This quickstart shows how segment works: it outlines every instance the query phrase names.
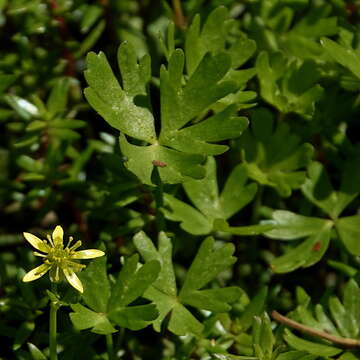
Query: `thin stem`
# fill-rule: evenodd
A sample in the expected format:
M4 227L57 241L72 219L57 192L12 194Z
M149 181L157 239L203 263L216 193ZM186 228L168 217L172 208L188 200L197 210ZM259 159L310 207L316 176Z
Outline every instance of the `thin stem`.
M320 330L317 330L310 327L297 322L284 316L280 314L276 311L273 311L271 315L273 319L283 324L310 335L323 338L332 342L340 345L344 347L360 347L360 340L357 340L349 338L345 338L332 335Z
M159 164L153 162L154 166L153 174L154 178L153 177L155 185L156 183L156 188L154 192L155 201L156 205L156 219L157 227L159 232L165 230L165 221L164 216L161 210L163 206L164 202L163 187L163 183L160 176L158 166L163 167L168 165L164 163Z
M253 224L257 223L259 219L260 215L261 206L262 204L262 200L264 188L263 186L260 186L256 195L255 199L253 203L252 213L252 217L251 220Z
M56 360L58 359L57 354L57 312L58 308L57 304L53 301L50 302L50 306L49 331L49 336L50 356L50 360Z
M175 23L178 27L182 29L186 29L187 25L187 22L182 10L181 1L182 0L172 0L172 3L175 15Z
M106 337L106 342L108 357L109 360L113 360L114 358L114 353L113 338L112 334L107 334Z

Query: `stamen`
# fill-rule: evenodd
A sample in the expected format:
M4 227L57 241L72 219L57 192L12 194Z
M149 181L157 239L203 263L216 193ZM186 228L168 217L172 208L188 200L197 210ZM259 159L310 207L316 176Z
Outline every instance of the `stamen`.
M54 247L54 244L52 239L50 235L48 234L47 233L47 238L52 247Z
M59 268L60 267L56 266L55 279L57 281L61 280L60 279L59 274Z
M35 256L44 257L48 256L47 255L34 251L33 254Z
M76 269L76 271L80 271L82 269L86 267L86 265L75 262L70 260L66 260L68 266L74 269Z
M70 245L73 240L73 237L71 236L70 235L68 243L66 247L66 249L69 248Z
M71 251L74 251L82 245L82 242L79 240L71 247L70 248Z

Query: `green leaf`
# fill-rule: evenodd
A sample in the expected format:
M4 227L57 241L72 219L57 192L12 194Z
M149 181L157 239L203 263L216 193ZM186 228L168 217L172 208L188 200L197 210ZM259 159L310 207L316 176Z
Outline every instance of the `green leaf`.
M83 298L86 304L92 309L100 313L101 312L105 313L107 310L107 306L110 296L110 284L107 276L106 265L107 260L106 256L104 256L99 258L92 261L79 275L84 287Z
M287 61L281 53L275 53L270 56L267 52L263 51L258 56L256 66L261 89L260 94L266 101L277 108L280 112L285 113L295 112L307 119L311 118L315 111L315 104L319 101L323 94L323 89L317 82L320 76L320 74L315 62L311 60L307 60L299 65L295 60L291 61Z
M305 303L301 303L292 314L296 320L315 329L340 337L351 339L358 339L360 331L359 321L360 317L359 302L360 290L357 284L354 280L350 280L344 287L342 303L336 296L330 297L328 301L328 309L325 311L322 305L318 304L314 307L310 300L310 299ZM294 347L299 350L303 349L290 343ZM308 351L311 353L320 355L320 353ZM313 344L318 345L314 341Z
M135 330L142 328L148 325L148 321L157 319L158 313L155 306L150 304L148 305L126 307L131 303L143 295L148 288L157 278L160 270L160 264L157 260L150 261L138 269L138 256L137 254L127 259L119 274L118 278L112 290L108 305L109 318L114 321L117 325Z
M177 199L169 194L164 194L164 202L165 208L161 209L165 215L166 219L173 221L181 221L180 227L189 233L196 235L205 235L210 233L212 229L212 224L202 213L186 203Z
M329 303L329 307L332 316L338 328L341 335L345 337L354 338L352 339L358 338L360 330L359 327L360 312L359 305L360 301L359 300L360 290L358 286L354 280L350 280L347 284L344 290L343 300L343 304L335 297L330 298Z
M105 20L101 20L91 31L88 35L82 42L78 50L77 50L74 55L77 59L78 58L82 56L93 47L101 36L104 31L106 27L106 22Z
M220 195L217 182L216 163L214 157L209 157L206 164L206 176L200 180L189 180L183 184L186 194L198 210L168 194L165 194L164 199L166 208L163 210L166 218L175 221L181 221L180 226L186 231L195 235L202 235L209 234L213 228L213 221L218 218L222 219L226 219L232 216L251 201L255 195L257 188L255 184L246 185L247 179L247 173L244 165L239 165L235 167L229 176Z
M47 358L40 349L39 349L33 344L29 342L27 343L28 347L28 348L33 360L47 360Z
M233 244L227 244L219 248L214 249L214 240L211 238L206 239L202 244L185 278L185 283L177 295L177 292L174 271L172 263L172 246L170 241L162 232L159 237L159 248L157 251L151 241L144 233L140 232L134 238L134 242L136 247L146 261L158 260L162 265L161 271L159 277L145 293L144 296L150 300L154 301L158 308L160 313L159 317L154 323L155 330L159 331L164 318L170 313L170 319L168 325L169 330L178 335L184 335L188 333L200 334L204 326L188 310L184 305L189 305L200 309L204 309L216 312L228 311L230 308L229 304L236 301L242 294L242 290L234 287L221 288L202 289L222 271L234 263L235 259L232 255L234 251Z
M299 245L290 249L283 255L279 257L272 261L270 265L273 271L277 273L284 273L292 271L300 267L308 267L314 264L320 260L326 251L329 245L330 239L330 229L326 227L316 233L315 233L308 238Z
M43 169L43 164L39 161L37 161L30 157L26 155L20 155L16 160L17 165L26 170L30 172L34 172L37 173L42 171Z
M109 317L114 323L123 328L127 328L131 330L139 330L147 326L158 317L159 313L155 305L153 304L148 304L144 305L137 305L126 307L118 307L114 306L113 310L110 312Z
M360 255L360 246L359 242L360 232L360 215L353 215L355 216L343 217L336 221L336 228L339 234L340 238L349 252L354 255Z
M326 38L321 38L321 44L329 55L337 62L348 69L356 76L360 79L360 54L359 49L353 49L349 46L345 46L341 45L330 39Z
M70 313L70 318L76 328L80 330L89 329L93 332L99 334L105 335L110 334L117 330L112 326L105 313L95 312L87 308L80 304L74 304L70 306L74 312Z
M186 59L186 66L188 74L191 75L199 64L201 60L207 52L215 53L226 50L231 56L233 68L236 69L245 63L254 53L256 49L256 45L255 41L249 39L243 35L238 37L234 43L232 43L230 47L226 49L226 40L228 35L229 29L228 25L231 21L226 7L220 6L213 10L208 16L201 29L200 28L200 17L197 13L194 18L186 33L185 47Z
M159 262L155 260L149 262L137 269L138 265L139 256L136 254L126 260L124 265L120 272L117 280L112 290L111 296L109 300L109 310L111 311L118 307L123 307L129 304L142 295L146 290L157 278L160 270L160 266Z
M256 316L254 317L253 328L252 337L253 335L253 343L254 351L255 355L262 359L270 359L273 352L273 348L275 343L275 338L272 332L271 323L269 316L265 313L260 317Z
M239 322L243 330L245 331L251 327L253 323L254 316L258 316L262 313L263 313L266 301L268 294L268 289L267 287L263 287L252 299L250 303L247 306L239 319Z
M214 359L225 360L256 360L260 359L258 357L248 356L241 356L226 354L218 354L216 353L212 355L216 358Z
M163 65L160 72L161 127L159 138L155 135L154 118L151 112L148 91L148 83L150 79L150 59L147 55L138 62L135 51L130 44L124 43L119 47L118 61L122 79L122 87L117 81L103 53L97 55L90 53L87 58L88 69L84 72L89 86L85 91L86 97L92 107L111 125L122 132L120 139L120 147L126 159L125 166L147 184L153 184L152 174L154 166L158 166L159 174L163 182L172 183L182 182L191 178L198 179L204 177L204 170L201 166L205 159L205 155L216 155L225 152L228 146L212 143L238 137L247 126L247 118L236 116L237 106L231 105L205 119L208 110L214 103L238 89L237 83L223 80L231 65L231 56L224 53L204 54L195 71L187 79L183 78L184 66L184 52L180 49L174 50L169 60L167 70ZM147 142L147 144L136 145L126 136ZM197 120L195 124L187 124L193 120Z
M276 359L277 360L315 360L319 357L316 355L310 355L306 352L300 351L288 351L290 352L283 353L279 355Z
M62 113L67 110L67 106L68 94L71 83L71 78L62 78L56 81L47 100L47 108L52 117L53 116Z
M270 238L286 240L291 240L300 238L310 236L319 232L325 227L332 227L332 222L328 220L319 218L302 216L286 210L277 210L272 213L272 223L274 228L264 234Z
M242 157L246 167L248 176L261 184L275 188L280 195L286 197L291 195L292 190L300 187L305 180L305 172L298 170L308 165L313 155L313 147L309 144L300 144L300 138L294 134L290 134L290 128L286 123L282 122L275 129L273 116L268 110L262 109L257 109L252 116L251 129L246 131L239 141L242 152Z
M357 167L354 167L354 162L350 161L345 165L339 191L334 191L329 178L322 164L317 162L312 162L308 168L308 177L302 187L302 191L307 198L326 213L333 219L337 219L342 212L354 199L359 193L358 180L360 180L360 173Z
M92 310L85 308L73 308L75 314L71 318L75 326L81 329L90 328L91 326L93 332L102 333L109 331L113 323L121 327L133 330L138 330L145 327L159 315L155 305L151 304L128 306L140 297L156 279L160 270L160 266L158 261L150 261L141 267L138 261L138 255L134 255L126 260L114 285L110 288L110 284L106 270L106 256L95 260L79 275L84 284L84 290L83 297L85 302ZM83 318L89 315L89 321L82 324Z
M12 94L9 94L4 96L4 98L7 102L16 112L19 116L26 120L30 120L30 119L39 115L39 111L37 107L32 103L22 98Z
M342 349L337 348L332 346L320 344L318 343L314 343L310 341L302 339L294 335L287 329L285 329L284 336L285 341L292 347L296 349L301 351L305 351L311 354L321 356L334 356L342 352Z
M91 106L98 111L101 116L112 126L128 135L151 143L155 142L156 136L153 121L153 117L149 109L143 106L137 106L135 103L135 97L143 98L146 94L146 88L150 78L150 60L149 56L143 57L138 63L135 52L131 45L127 43L123 43L119 48L118 55L118 61L121 75L124 79L122 88L116 78L106 58L105 54L101 52L97 55L91 52L87 55L87 69L85 72L85 77L89 85L85 90L85 95ZM132 82L128 81L132 78Z

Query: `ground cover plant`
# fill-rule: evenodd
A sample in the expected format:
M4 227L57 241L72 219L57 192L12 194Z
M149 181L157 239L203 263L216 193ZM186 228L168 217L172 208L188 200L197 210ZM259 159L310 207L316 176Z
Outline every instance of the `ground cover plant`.
M166 360L360 360L360 145L359 141L360 87L360 7L358 1L330 0L197 0L152 2L148 0L0 0L0 360L43 360L101 359Z

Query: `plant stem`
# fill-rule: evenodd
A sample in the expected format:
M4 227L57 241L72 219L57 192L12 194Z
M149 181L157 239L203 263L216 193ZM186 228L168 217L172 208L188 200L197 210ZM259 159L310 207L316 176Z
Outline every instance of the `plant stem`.
M181 1L182 0L173 0L172 3L174 11L175 17L174 21L177 26L182 29L186 29L187 25L187 22L182 10Z
M106 342L108 357L109 360L113 360L114 358L114 352L113 339L112 334L107 334L106 337Z
M345 338L337 336L332 335L320 330L315 329L297 322L284 316L280 314L276 311L273 311L271 315L273 319L283 324L310 335L319 337L330 341L336 344L338 344L344 347L360 347L360 340L353 339L349 338Z
M254 201L253 204L252 212L252 216L251 220L253 224L256 224L258 222L260 215L260 211L262 203L262 199L263 195L264 187L260 185Z
M164 216L161 210L162 207L164 202L163 197L163 183L160 176L157 166L154 166L154 181L156 185L156 188L154 192L155 201L156 205L156 219L157 227L159 232L165 230L165 221Z
M49 329L49 336L50 356L50 360L56 360L58 359L57 354L57 312L58 308L57 304L53 301L51 301L50 304L50 308Z

